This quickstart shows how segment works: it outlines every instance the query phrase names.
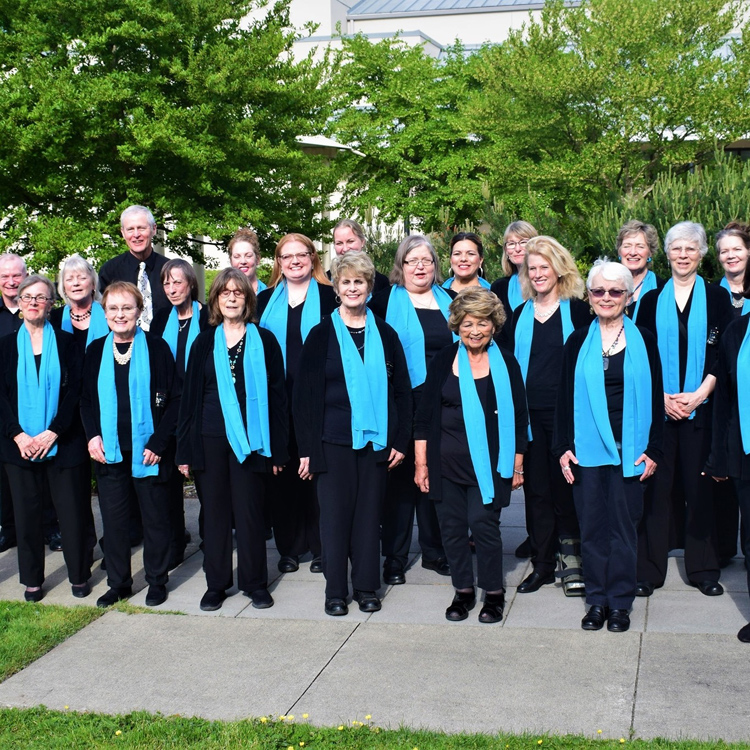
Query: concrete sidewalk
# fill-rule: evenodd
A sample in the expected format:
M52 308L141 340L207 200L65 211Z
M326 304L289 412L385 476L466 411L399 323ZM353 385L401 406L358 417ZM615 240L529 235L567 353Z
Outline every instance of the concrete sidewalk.
M160 609L189 615L125 615L112 611L0 686L0 704L120 713L139 709L220 719L307 713L311 723L326 725L363 721L368 714L379 727L414 726L449 731L575 733L595 737L664 737L750 741L750 647L736 640L736 631L750 619L744 567L739 557L722 574L726 595L708 599L686 584L681 557L672 557L666 586L649 599L636 599L630 633L582 632L583 600L565 598L558 584L532 594L518 595L515 588L528 572L530 563L506 554L507 613L501 625L479 625L477 607L466 622L453 624L443 618L453 593L449 580L421 568L417 553L404 585L382 589L383 611L365 616L354 604L347 618L329 618L323 613L324 577L309 572L309 560L294 575L276 573L277 551L269 542L269 563L275 607L257 611L236 588L218 613L200 613L199 602L205 588L201 554L192 543L188 560L170 575L169 600ZM81 604L71 596L60 553L48 553L45 603ZM517 492L509 509L503 512L502 529L507 553L524 538L522 497ZM0 599L22 599L23 589L18 583L14 549L0 555ZM137 593L130 602L143 605L146 593L139 549L133 555ZM92 595L82 603L93 605L106 588L106 574L95 565ZM197 540L196 502L188 500L188 525Z

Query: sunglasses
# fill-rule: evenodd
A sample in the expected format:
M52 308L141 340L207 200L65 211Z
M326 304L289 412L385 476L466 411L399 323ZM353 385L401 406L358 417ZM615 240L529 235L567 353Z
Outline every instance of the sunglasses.
M624 295L628 294L627 290L617 289L610 289L597 288L589 290L589 295L596 299L604 298L605 294L609 294L610 298L614 300L619 300Z

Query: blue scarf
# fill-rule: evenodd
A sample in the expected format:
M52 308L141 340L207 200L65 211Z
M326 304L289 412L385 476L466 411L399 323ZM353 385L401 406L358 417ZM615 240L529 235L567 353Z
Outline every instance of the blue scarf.
M105 336L109 333L109 328L103 308L99 302L93 301L91 308L91 314L86 342L86 349L93 340ZM71 333L75 332L71 321L70 314L70 307L66 304L63 309L61 326L62 330Z
M515 343L514 354L520 366L524 380L526 383L534 328L534 309L533 300L527 300L517 322L515 332ZM570 310L570 300L560 300L559 308L562 320L562 335L564 344L574 329L572 322Z
M248 324L246 328L246 335L243 356L247 428L243 422L242 415L230 369L226 338L222 324L217 327L215 333L213 354L220 401L229 443L239 463L243 463L250 453L256 451L262 456L271 457L271 451L267 375L263 343L256 326Z
M463 417L472 463L484 504L490 504L495 498L492 463L489 451L485 414L478 394L466 348L461 341L458 350L458 368ZM511 479L513 475L515 455L515 412L508 370L498 347L493 340L488 349L490 373L495 390L498 407L497 412L499 443L499 453L496 470L503 478Z
M671 279L665 284L658 298L656 314L656 323L659 348L663 371L664 388L666 393L693 392L699 387L703 379L707 333L707 318L706 285L702 277L697 276L694 285L687 334L687 362L684 386L680 389L679 370L679 324L674 292L674 283ZM696 412L692 412L688 419L693 419Z
M179 324L177 308L173 306L162 336L172 351L173 357L177 358L177 349L179 329ZM185 359L184 365L186 370L192 345L200 332L200 326L199 322L200 310L199 303L193 300L192 307L192 314L190 321L184 355Z
M516 273L511 275L508 282L508 295L509 303L513 311L524 302L523 296L520 283L519 275Z
M257 288L256 295L268 288L266 284L259 279L257 279Z
M452 276L443 283L442 288L448 290L446 289L451 289L453 283L456 278ZM491 286L482 276L477 276L478 281L480 286L489 290Z
M426 376L426 361L424 333L417 314L408 292L404 286L394 285L391 290L386 315L386 321L397 331L406 357L412 388L416 388L424 383ZM443 315L447 321L449 314L449 307L452 299L446 291L434 283L432 289L433 294ZM459 338L453 333L454 342Z
M132 437L132 454L131 475L136 478L143 478L158 475L159 468L158 464L148 466L143 463L143 453L147 442L154 432L153 418L150 405L151 397L150 387L151 383L150 360L145 333L138 327L135 334L128 378ZM100 419L106 464L120 463L123 459L120 447L117 428L117 395L115 381L113 346L114 335L111 331L104 343L97 384L100 409Z
M657 278L653 271L648 270L641 285L640 291L632 317L633 322L636 322L641 301L646 293L657 288Z
M750 323L746 330L738 353L736 369L737 377L737 387L738 405L743 451L746 455L750 453L750 393L747 388L748 378L750 374Z
M581 466L592 467L622 464L623 476L627 478L643 474L645 463L635 466L635 462L647 449L652 415L651 371L645 344L637 327L629 318L623 317L623 323L626 340L624 367L624 389L622 423L622 458L615 442L609 418L602 358L601 332L598 319L593 321L577 358L574 381L574 416L575 454Z
M741 315L743 316L750 313L750 299L745 298L743 302L742 311ZM723 277L719 285L726 289L729 294L731 299L733 300L733 296L726 277Z
M387 444L388 422L388 387L384 352L382 342L373 313L368 309L366 315L363 361L351 336L338 311L332 315L332 323L339 345L343 366L347 391L351 407L352 445L355 450L363 449L371 441L374 450L383 450Z
M21 428L27 435L34 437L47 429L57 413L61 381L61 371L55 334L50 322L45 322L43 330L43 341L40 368L37 372L30 335L25 325L20 326L17 336L18 360L17 376L18 396L18 417ZM52 458L57 452L57 443L55 443L44 459Z
M288 294L286 281L283 280L277 284L260 321L260 326L272 332L275 336L281 348L286 370L286 345L288 310ZM301 332L303 344L312 328L321 321L320 306L320 295L317 280L311 278L303 308L301 320Z

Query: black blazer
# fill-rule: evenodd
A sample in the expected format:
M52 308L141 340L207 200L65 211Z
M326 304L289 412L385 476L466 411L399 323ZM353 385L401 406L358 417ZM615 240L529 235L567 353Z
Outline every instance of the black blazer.
M150 371L151 411L155 430L145 447L162 458L159 464L159 479L164 482L171 473L171 466L174 454L174 439L180 403L180 386L176 374L174 360L168 345L161 339L146 333L146 339L150 363ZM81 415L87 441L101 434L101 415L98 391L98 376L107 337L94 340L89 346L84 357L83 382L81 398Z
M508 342L511 324L515 311L510 305L508 291L509 281L510 277L504 276L492 283L490 289L501 301L505 310L506 316L506 321L500 331L496 333L495 340L500 346L508 349L512 349Z
M137 281L139 270L139 261L128 250L104 263L99 271L99 290L103 293L109 284L115 281L125 281L130 282L137 286ZM161 269L169 259L153 250L151 254L145 262L151 289L153 309L154 314L161 309L171 309L171 304L165 294L161 280Z
M58 435L56 456L52 459L59 467L72 467L89 460L86 440L80 420L79 405L81 392L82 360L80 348L76 345L72 334L54 330L61 370L60 394L57 413L48 428ZM18 417L18 396L17 377L18 361L17 334L13 333L0 339L0 418L2 425L0 436L0 458L4 462L27 467L39 463L28 461L22 457L13 439L23 432Z
M575 369L580 350L589 332L589 328L582 328L573 332L566 342L563 355L562 370L555 416L551 452L558 459L568 450L575 451L574 397ZM662 379L661 362L655 336L642 327L638 326L646 347L651 371L652 414L648 445L645 451L646 455L658 464L662 459L662 441L664 421L664 397Z
M193 344L184 383L177 429L177 449L176 464L187 465L198 470L206 470L203 448L202 425L203 400L205 385L205 369L208 358L213 356L216 327L209 327L200 334ZM259 472L271 471L273 466L281 466L289 461L288 446L288 409L282 352L272 332L258 327L263 346L268 383L269 419L271 450L272 455L270 459L253 452L246 460L251 470Z
M320 314L322 318L330 314L337 307L336 296L332 286L326 285L318 282L320 302ZM259 321L275 290L275 287L269 287L258 294L257 299L257 306L255 316L256 321Z
M303 347L300 364L300 372L305 376L296 378L293 397L293 413L295 430L300 456L310 458L310 473L320 473L327 470L322 448L325 393L325 366L330 336L336 336L329 316L311 330ZM391 447L405 454L409 446L412 424L412 402L411 385L404 353L397 335L393 328L376 316L375 320L382 340L388 378L388 446L375 454L379 462L388 460Z
M427 441L427 462L429 477L429 497L435 500L441 500L441 473L442 393L443 387L451 371L458 349L459 341L441 350L433 359L428 367L426 380L415 418L414 439ZM524 453L527 448L528 416L524 384L519 365L511 353L500 348L501 353L509 374L515 419L515 453ZM487 409L485 413L485 420L490 456L497 456L499 451L499 435L496 415L498 408L510 408L509 404L498 404L494 385L490 379L487 395ZM512 480L502 478L497 471L493 471L495 493L493 507L499 508L509 505Z
M625 314L632 319L638 300L637 300L626 306L625 310ZM656 278L656 291L660 292L666 283L666 280L658 276ZM640 319L640 308L639 310L639 317L637 322L639 323ZM642 296L645 298L645 295Z

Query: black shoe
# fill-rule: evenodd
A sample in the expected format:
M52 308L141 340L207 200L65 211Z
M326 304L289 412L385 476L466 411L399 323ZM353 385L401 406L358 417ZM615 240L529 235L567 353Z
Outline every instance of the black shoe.
M50 551L62 551L63 548L62 543L62 537L59 531L56 531L49 535L48 544Z
M345 600L338 598L327 599L325 601L325 613L330 616L343 616L348 614L348 607Z
M626 632L630 627L630 619L628 610L622 609L612 609L609 613L607 625L608 632Z
M701 581L695 582L689 581L690 585L699 589L702 594L706 596L718 596L723 594L724 590L720 583L716 581Z
M43 599L45 592L41 587L35 591L25 590L24 595L25 601L38 603Z
M467 619L470 610L474 608L476 601L475 592L473 588L471 592L455 592L453 600L451 604L446 610L445 615L447 620L454 622L462 621Z
M750 622L738 631L737 637L741 642L746 643L750 643Z
M531 546L530 538L528 536L516 549L514 553L515 557L521 559L526 559L531 557L533 552Z
M441 557L433 560L425 560L423 557L421 564L423 568L433 571L443 576L451 576L450 566L445 558Z
M226 598L226 594L225 591L213 590L208 589L200 601L200 609L203 611L215 611L221 608L223 603Z
M485 594L485 598L483 606L478 617L480 623L490 624L500 622L503 616L504 606L505 601L504 594Z
M380 600L374 591L362 591L354 590L353 599L358 602L360 611L369 613L379 611L381 610L381 602Z
M649 597L653 594L655 589L655 585L648 581L640 581L636 583L635 596L640 597Z
M167 590L165 585L151 584L148 589L145 601L146 606L151 606L149 607L157 606L163 603L167 600Z
M322 573L323 571L322 560L320 556L318 556L313 558L310 565L310 572L315 573Z
M96 606L100 608L106 608L115 604L119 601L124 600L132 596L132 587L125 587L127 588L117 589L111 588L96 601Z
M88 582L81 585L71 585L71 591L73 596L77 598L86 598L91 592L91 588Z
M288 556L282 556L279 561L277 566L279 571L282 573L290 573L298 571L299 567L298 560L296 557Z
M542 575L534 571L526 577L517 589L518 593L532 593L537 591L544 585L550 584L554 583L555 579L554 573L550 573L546 575Z
M4 531L0 531L0 552L6 551L9 549L17 546L17 543L15 534L11 534Z
M602 629L608 616L608 608L598 605L592 605L587 613L582 620L581 625L582 629L594 631Z
M272 607L274 605L274 601L267 588L261 588L247 594L246 595L250 597L252 601L252 606L257 609L264 609Z
M384 566L383 573L383 579L385 584L390 585L398 585L405 584L405 576L403 568L400 563L393 561L387 561Z

